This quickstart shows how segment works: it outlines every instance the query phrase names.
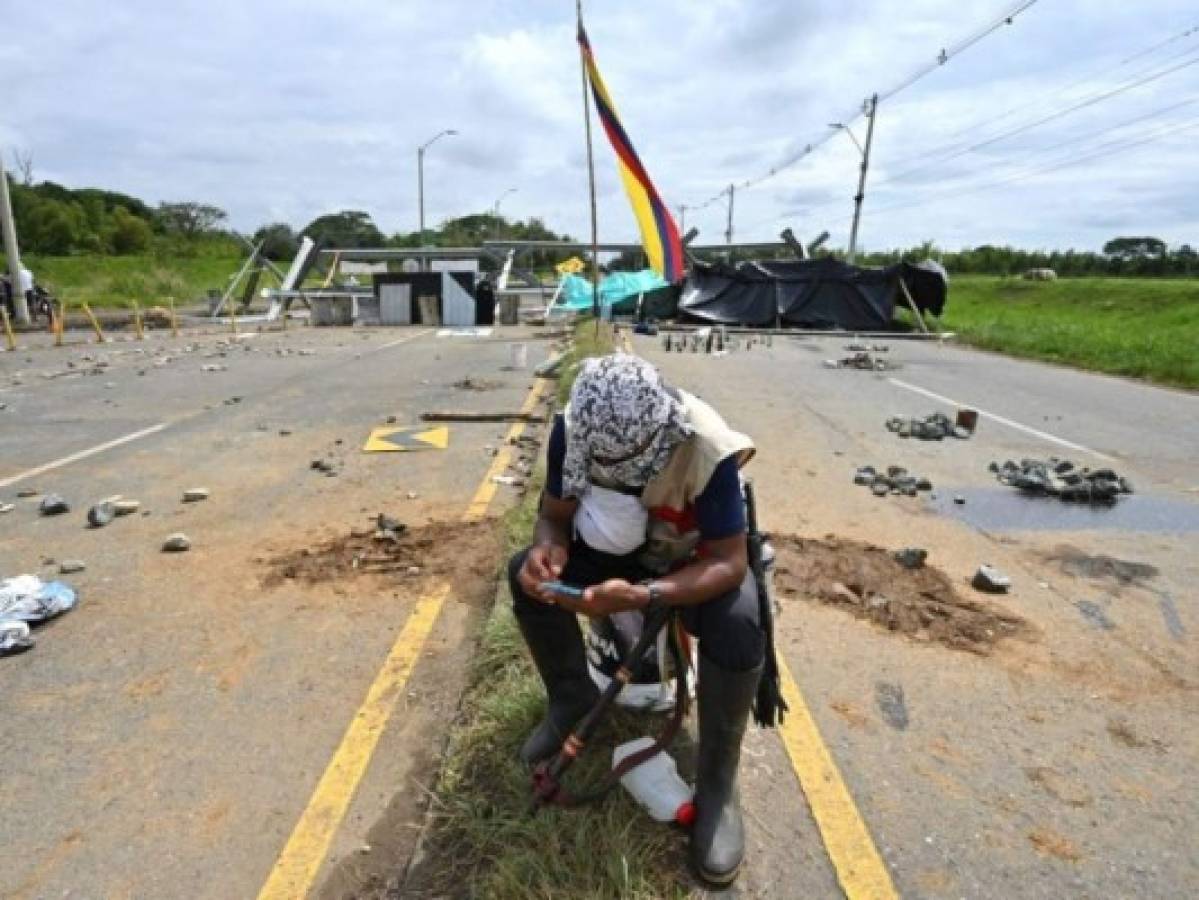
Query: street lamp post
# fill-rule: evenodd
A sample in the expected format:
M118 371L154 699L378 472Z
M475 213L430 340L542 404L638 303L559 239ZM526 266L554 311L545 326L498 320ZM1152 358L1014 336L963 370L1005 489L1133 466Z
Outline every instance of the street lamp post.
M447 129L440 132L420 146L418 150L418 200L420 244L423 249L425 242L424 190L423 183L423 162L426 149L442 137L458 135L457 131L453 129Z
M500 194L495 201L492 208L493 230L493 237L500 237L500 224L499 215L500 205L507 196L518 191L516 187L510 187Z

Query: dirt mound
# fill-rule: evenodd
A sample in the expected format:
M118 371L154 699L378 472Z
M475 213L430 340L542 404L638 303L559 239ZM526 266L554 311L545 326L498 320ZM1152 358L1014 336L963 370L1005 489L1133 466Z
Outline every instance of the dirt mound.
M936 642L952 648L987 656L1001 639L1032 635L1032 628L1026 620L994 604L969 600L958 595L945 573L928 566L908 570L893 558L891 551L873 545L830 537L814 539L788 535L772 535L770 539L777 551L776 590L781 600L797 597L843 608L855 616L915 640Z
M360 575L392 576L407 583L436 579L452 579L458 593L465 584L479 581L493 585L500 557L500 537L498 525L493 519L470 522L435 522L400 530L398 534L367 528L315 545L288 552L267 560L269 569L262 579L265 586L274 586L288 580L297 580L310 584L344 580Z

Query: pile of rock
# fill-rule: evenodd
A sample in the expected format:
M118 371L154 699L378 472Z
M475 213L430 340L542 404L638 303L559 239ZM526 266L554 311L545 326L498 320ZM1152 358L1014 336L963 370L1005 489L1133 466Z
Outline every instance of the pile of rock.
M919 492L931 491L933 486L928 478L910 473L904 467L892 465L887 467L885 471L876 470L875 467L867 465L859 468L854 475L854 484L869 487L876 496L885 496L891 494L897 494L916 497Z
M1132 485L1127 478L1119 475L1110 468L1093 469L1078 466L1070 460L1053 457L1044 460L1024 458L1018 463L1010 459L1002 464L993 461L989 467L1000 482L1030 494L1057 497L1063 501L1098 504L1114 504L1120 495L1133 493Z
M825 360L825 366L829 368L848 368L877 371L886 370L889 366L886 360L878 357L872 356L870 352L862 351L838 360Z
M915 438L925 440L939 441L951 437L958 439L969 439L972 433L968 428L956 424L954 420L942 413L937 412L922 418L894 416L888 419L886 423L887 429L902 438Z

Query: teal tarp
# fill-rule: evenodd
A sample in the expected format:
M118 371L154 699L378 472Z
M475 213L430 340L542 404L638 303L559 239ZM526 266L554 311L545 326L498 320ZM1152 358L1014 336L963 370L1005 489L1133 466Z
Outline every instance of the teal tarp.
M623 300L668 286L667 282L651 268L634 273L618 272L607 275L600 281L599 292L601 307L607 308L618 304ZM589 280L578 275L565 275L562 279L562 287L556 306L577 310L590 310L593 306L593 290Z

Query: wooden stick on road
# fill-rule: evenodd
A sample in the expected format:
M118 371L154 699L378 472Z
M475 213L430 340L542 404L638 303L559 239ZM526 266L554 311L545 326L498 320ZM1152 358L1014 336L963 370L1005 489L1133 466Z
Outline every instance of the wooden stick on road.
M480 412L458 411L433 411L422 413L420 417L422 421L437 422L481 422L492 423L505 422L533 424L546 423L546 415L529 412Z

